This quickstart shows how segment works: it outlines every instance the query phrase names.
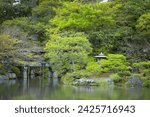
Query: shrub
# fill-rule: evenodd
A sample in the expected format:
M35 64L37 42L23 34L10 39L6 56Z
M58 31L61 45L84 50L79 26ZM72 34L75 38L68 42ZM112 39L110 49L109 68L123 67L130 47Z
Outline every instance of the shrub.
M143 70L141 74L140 74L142 78L142 79L146 80L150 80L150 69L146 69L144 70Z
M20 73L20 69L18 67L14 66L10 66L10 67L12 71L13 72L18 76Z
M123 71L119 71L118 74L118 75L122 77L125 76L130 76L131 74L131 72L130 71L126 71L122 70Z
M75 79L88 78L90 75L90 73L84 70L80 70L82 71L71 72L73 73L68 73L64 76L61 78L61 81L65 84L73 84L73 81L77 80Z
M117 74L113 74L110 76L112 80L116 83L122 82L122 78L116 73Z
M150 61L145 61L143 62L133 63L133 65L132 66L137 69L140 70L149 69L150 67Z
M141 75L141 78L145 80L146 78L146 80L149 79L150 79L150 61L145 62L147 61L143 62L133 63L133 65L131 65L135 68L133 69L136 69L137 73Z
M101 74L102 70L102 69L98 63L96 62L89 62L86 67L86 70L90 73L97 76Z
M111 79L107 79L103 78L101 79L100 79L96 81L97 85L104 86L108 86L109 84L109 86L114 84L113 80L112 82Z
M129 75L130 74L128 64L129 63L125 61L126 57L120 54L109 54L108 56L108 60L101 60L100 64L103 69L106 69L107 67L107 71L106 72L110 71L111 72L117 73L120 72L120 75Z
M143 84L144 87L150 87L150 80L145 80Z
M4 75L8 73L7 72L4 68L3 64L0 64L0 75Z
M74 80L75 79L71 78L71 73L67 73L64 77L61 78L62 83L65 84L71 84Z

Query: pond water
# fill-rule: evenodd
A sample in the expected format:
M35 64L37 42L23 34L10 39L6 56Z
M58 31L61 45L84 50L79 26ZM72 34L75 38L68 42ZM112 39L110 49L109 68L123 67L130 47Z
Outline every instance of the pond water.
M124 100L122 99L129 100L139 100L143 99L145 100L150 99L150 88L134 87L114 86L68 86L60 84L59 83L57 79L45 79L43 80L39 78L35 78L30 80L24 79L10 80L0 81L0 99L2 100L6 99L5 100L11 99L10 100L16 99L20 100L21 99L25 100L23 99L46 100L93 100Z

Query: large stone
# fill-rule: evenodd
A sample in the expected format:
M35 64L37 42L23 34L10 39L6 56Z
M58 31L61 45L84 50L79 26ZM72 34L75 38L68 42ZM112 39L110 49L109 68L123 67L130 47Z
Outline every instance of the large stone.
M108 86L109 85L114 85L114 81L111 79L107 79Z
M2 75L0 76L0 80L8 80L10 78L8 76Z
M143 82L138 76L134 76L132 77L128 80L126 84L132 86L143 86Z
M83 85L88 86L93 85L97 85L95 81L95 80L84 78L80 78L82 79L77 79L72 83L75 85Z
M90 79L86 79L82 78L81 79L77 79L76 82L83 83L95 83L95 80Z
M13 79L17 78L16 74L14 73L8 73L7 75L9 79Z

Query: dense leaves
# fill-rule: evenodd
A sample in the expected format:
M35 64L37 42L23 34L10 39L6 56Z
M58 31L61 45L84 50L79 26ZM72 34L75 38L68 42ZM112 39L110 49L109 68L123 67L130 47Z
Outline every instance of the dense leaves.
M14 49L14 44L18 43L17 42L17 40L8 35L0 35L0 59L2 59L4 57L9 58L7 57L12 57L14 53L15 47Z
M131 72L129 68L134 66L129 65L128 62L135 63L133 62L141 63L141 61L146 61L146 62L150 60L150 0L108 0L108 2L101 2L101 0L30 0L22 1L16 5L12 0L0 0L0 21L1 25L0 36L0 55L8 55L8 50L14 50L13 46L15 43L15 37L21 42L21 47L26 49L35 45L38 45L45 49L46 52L45 57L47 61L51 64L53 71L57 72L58 76L69 79L69 77L73 78L77 78L92 75L100 75L107 72L116 74L112 77L124 76L128 76ZM108 60L103 60L99 63L95 62L93 55L94 56L100 53L100 51L108 55ZM25 51L28 58L33 58L33 54L29 53ZM147 75L148 70L143 69L142 71ZM1 59L6 59L2 56L1 56Z
M27 16L31 15L31 8L35 6L36 5L38 0L21 0L17 1L11 0L0 0L0 23L4 21L4 20L11 19L22 16Z
M45 51L46 50L47 52L46 57L49 58L51 64L54 71L57 71L58 75L61 76L67 73L68 72L74 72L74 71L83 69L87 63L88 58L88 54L90 54L91 50L90 44L87 39L85 35L81 33L75 33L77 34L72 34L68 36L52 35L50 38L50 39L46 45Z

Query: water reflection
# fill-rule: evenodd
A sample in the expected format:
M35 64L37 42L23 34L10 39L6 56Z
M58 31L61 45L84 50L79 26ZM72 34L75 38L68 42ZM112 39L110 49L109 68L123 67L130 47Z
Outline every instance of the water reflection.
M97 100L101 99L104 100L109 99L107 100L116 99L150 99L150 97L149 88L135 87L115 86L103 86L99 87L89 86L68 86L59 84L59 80L55 78L56 79L50 79L52 78L46 79L37 78L33 78L31 79L27 79L7 80L0 83L0 98L1 100L6 99L36 99L40 100L47 99L62 99L62 100L66 99L70 100L74 99L78 100L79 99L84 99L82 100L91 99Z

